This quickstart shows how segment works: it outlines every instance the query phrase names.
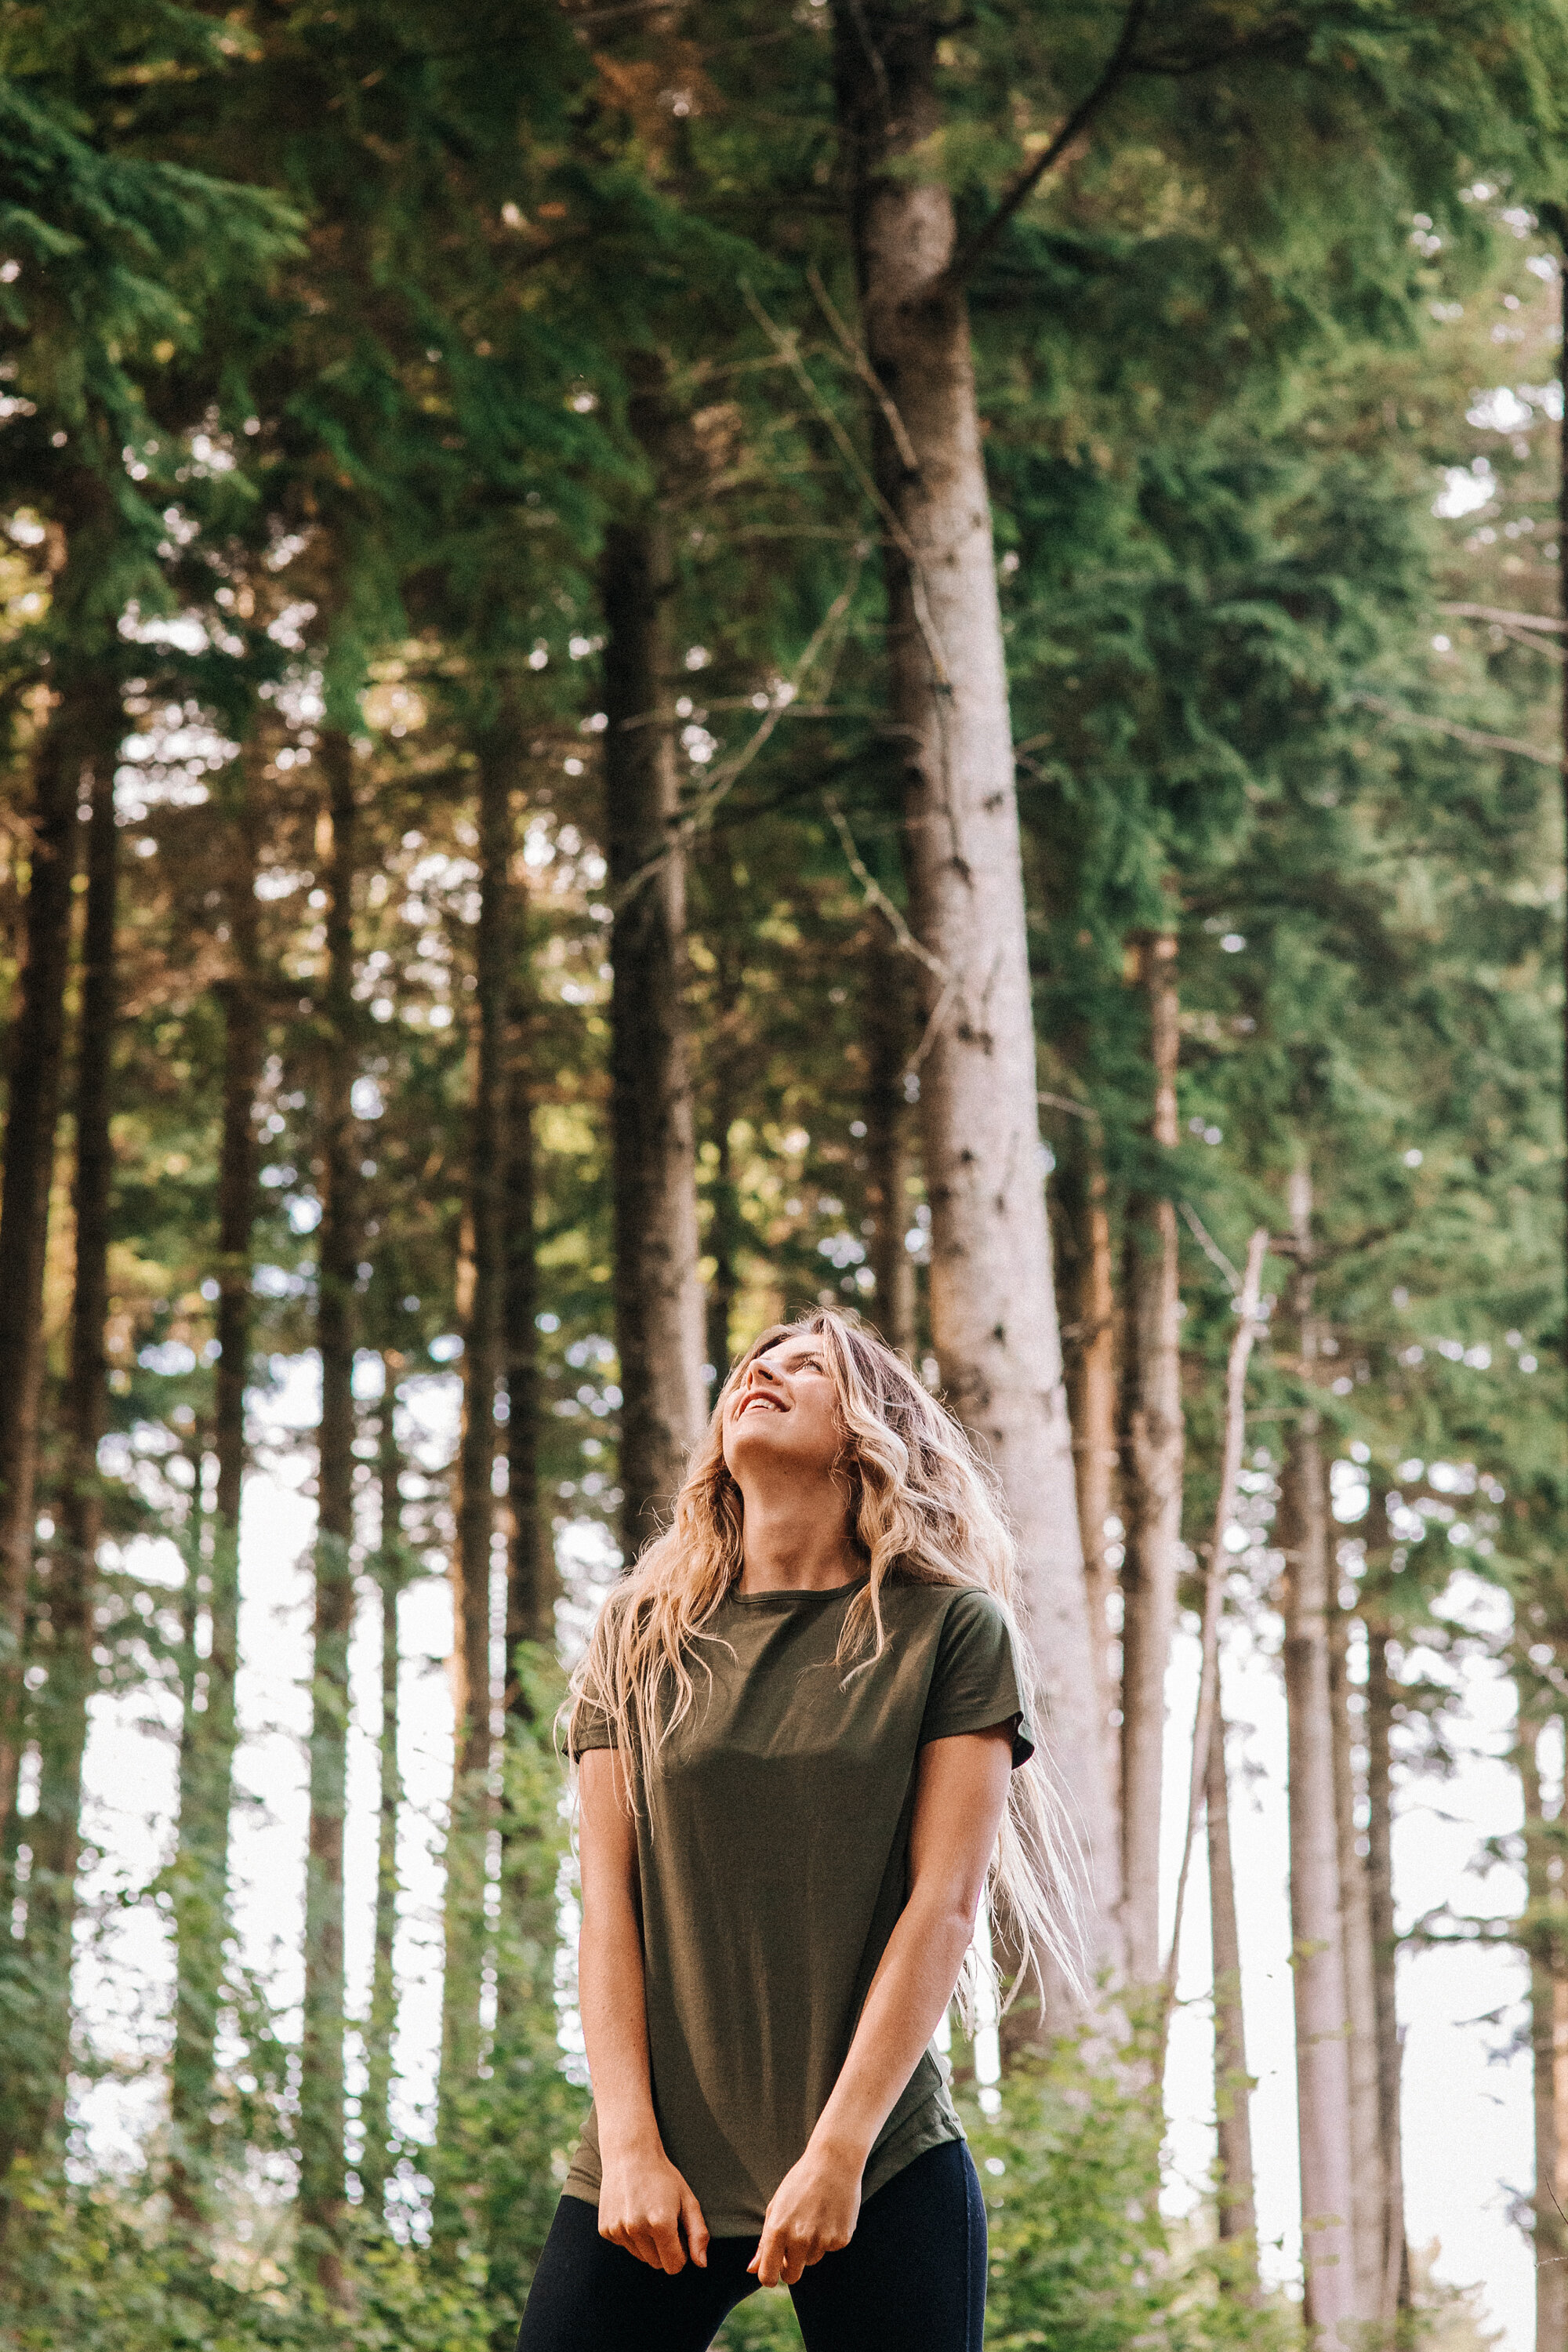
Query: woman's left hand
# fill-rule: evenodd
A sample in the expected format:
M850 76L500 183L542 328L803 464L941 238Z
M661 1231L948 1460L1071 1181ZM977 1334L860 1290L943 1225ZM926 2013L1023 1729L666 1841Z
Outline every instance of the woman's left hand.
M763 2286L797 2284L805 2270L826 2253L845 2248L852 2237L858 2216L863 2160L809 2147L784 2179L769 2203L758 2251L748 2266Z

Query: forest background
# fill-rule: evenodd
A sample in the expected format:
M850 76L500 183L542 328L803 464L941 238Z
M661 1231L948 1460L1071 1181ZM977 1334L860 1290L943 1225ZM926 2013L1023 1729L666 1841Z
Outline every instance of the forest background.
M1091 1849L1089 1932L1115 2034L1026 2000L950 2038L992 2210L994 2344L1479 2343L1477 2311L1405 2244L1400 2017L1435 1946L1480 1954L1490 2048L1526 2053L1534 2132L1508 2159L1542 2352L1568 2347L1568 1922L1562 1886L1565 1667L1562 288L1568 16L1557 0L993 1L942 17L920 0L183 6L0 6L0 975L8 1044L0 1255L0 2335L8 2346L509 2346L585 2095L573 2000L573 1872L552 1714L598 1600L657 1522L728 1361L764 1324L822 1301L858 1308L916 1361L987 1446L1015 1519L1061 1778ZM1258 2236L1244 2032L1289 1976L1304 2284ZM1394 1826L1484 1756L1511 1790L1471 1884L1397 1883ZM1167 2037L1214 2078L1195 2200L1149 2093ZM1289 1923L1259 1971L1233 1883L1258 1776ZM733 2346L795 2342L787 2302L763 2295L728 2324ZM1179 1985L1170 1880L1195 1847Z

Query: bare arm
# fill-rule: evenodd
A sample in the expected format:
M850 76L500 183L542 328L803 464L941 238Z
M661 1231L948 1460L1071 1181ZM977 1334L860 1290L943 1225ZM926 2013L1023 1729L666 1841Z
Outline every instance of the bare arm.
M1011 1764L1011 1726L1003 1725L987 1731L932 1740L921 1750L910 1842L910 1894L876 1971L843 2069L805 2149L770 2201L762 2240L751 2267L764 2284L795 2282L808 2264L848 2242L858 2215L861 2177L874 2142L919 2063L952 1997L970 1940L1006 1800Z
M583 1756L579 1769L582 1923L579 1949L579 2004L595 2095L602 2165L599 2233L668 2274L679 2272L688 2257L705 2267L709 2235L697 2199L663 2148L652 2099L642 1948L637 1913L637 1848L619 1759L613 1749L592 1749Z

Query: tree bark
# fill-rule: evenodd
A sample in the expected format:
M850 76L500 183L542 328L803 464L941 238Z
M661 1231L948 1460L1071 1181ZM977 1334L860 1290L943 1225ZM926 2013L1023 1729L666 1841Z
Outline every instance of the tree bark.
M245 1398L249 1367L253 1237L258 1194L255 1104L260 1080L265 1026L256 883L260 824L256 776L266 751L253 739L217 793L229 862L225 885L231 966L218 991L226 1031L218 1181L217 1300L213 1439L216 1468L210 1553L205 1708L189 1717L189 1751L183 1759L175 1883L176 1943L175 2037L171 2075L171 2202L177 2221L186 2231L204 2228L210 2217L216 2032L224 1984L224 1946L228 1926L228 1852L237 1724L240 1516L246 1464Z
M710 1141L714 1150L714 1166L707 1186L709 1213L705 1251L714 1268L704 1298L704 1342L710 1376L705 1402L710 1411L731 1361L733 1317L740 1286L740 1255L747 1238L736 1181L732 1129L741 1109L740 1076L747 1049L742 1034L743 954L741 943L720 937L711 942L714 961L704 1053Z
M1114 1821L1100 1737L1045 1202L1020 845L994 559L965 303L945 277L955 240L948 187L909 160L942 129L934 85L938 21L876 0L837 0L835 15L837 116L850 169L853 239L868 356L899 426L878 401L872 413L876 475L884 519L889 613L889 729L905 770L904 847L911 925L936 969L921 969L929 1042L921 1070L921 1124L933 1236L930 1291L933 1339L947 1395L995 1464L1018 1536L1025 1611L1047 1700L1055 1756L1091 1853L1090 1942L1097 1965L1119 1963Z
M340 2305L347 2294L341 2254L345 2195L344 2114L343 1847L349 1704L348 1654L353 1612L354 1458L355 1411L353 1392L359 1203L358 1136L351 1099L356 1056L353 898L357 850L353 742L341 730L324 730L318 755L325 778L327 977L321 1004L320 1101L322 1210L318 1276L317 1339L321 1371L313 1642L304 2005L300 2112L300 2214L307 2251L328 2300Z
M1559 248L1560 317L1559 321L1560 382L1568 384L1568 206L1553 202L1541 207L1541 217L1555 236ZM1558 587L1561 619L1568 624L1568 411L1565 407L1558 436ZM1568 859L1568 663L1564 661L1560 674L1559 691L1560 813L1564 855ZM1564 996L1561 1043L1563 1118L1568 1122L1568 935L1565 931L1562 950ZM1568 1246L1568 1159L1564 1160L1564 1244ZM1568 1370L1568 1319L1564 1318L1563 1342L1564 1367ZM1568 2342L1567 2328L1559 2341ZM1568 2289L1564 2289L1565 2307L1568 2307Z
M1379 2097L1375 1989L1368 1870L1357 1850L1356 1796L1349 1667L1349 1618L1333 1595L1329 1616L1331 1697L1334 1717L1333 1762L1345 1978L1352 2192L1352 2217L1358 2309L1369 2321L1378 2318L1384 2296L1387 2196Z
M526 902L522 883L514 882L514 923L508 1045L505 1334L504 1344L508 1408L507 1444L510 1536L507 1572L505 1713L526 1712L526 1701L515 1671L516 1649L524 1641L553 1645L558 1584L549 1517L541 1489L539 1447L542 1388L538 1355L537 1177L534 1143L532 1062L535 1025Z
M706 1361L713 1368L709 1394L715 1401L731 1363L734 1307L739 1290L738 1250L743 1234L734 1173L734 1156L731 1131L736 1116L731 1066L724 1055L716 1079L712 1138L716 1157L709 1188L710 1217L707 1251L713 1263L713 1273L706 1290L704 1309Z
M58 702L35 753L28 883L23 918L23 962L11 1032L3 1174L0 1178L0 1828L15 1805L22 1738L22 1641L33 1555L43 1355L43 1288L65 1050L65 993L69 957L79 796L106 769L111 780L122 724L118 686L107 662L59 681Z
M476 933L474 1077L469 1122L469 1216L471 1281L465 1332L463 1417L459 1445L454 1559L454 1772L447 1836L440 2085L443 2108L477 2079L480 2047L480 2005L486 1939L485 1867L492 1806L491 1585L497 1391L502 1367L503 1297L507 1276L506 1202L507 1019L512 927L510 899L513 785L516 779L516 730L503 724L482 735L479 748L479 902Z
M1379 2113L1385 2191L1382 2247L1384 2266L1378 2315L1385 2326L1410 2305L1410 2277L1404 2209L1402 2147L1402 2039L1396 2007L1397 1937L1394 1914L1392 1845L1393 1821L1391 1735L1396 1688L1391 1635L1373 1622L1369 1622L1369 1674L1367 1690L1367 1727L1369 1820L1368 1888L1373 1955Z
M1076 1234L1072 1298L1075 1338L1066 1365L1079 1527L1085 1563L1085 1590L1106 1765L1114 1812L1119 1822L1121 1759L1120 1729L1111 1717L1120 1711L1121 1695L1110 1612L1119 1579L1109 1557L1116 1478L1121 1458L1117 1428L1116 1333L1111 1231L1101 1134L1097 1121L1086 1124L1074 1175L1071 1213Z
M1287 1699L1290 1899L1306 2319L1331 2342L1337 2322L1358 2318L1352 2225L1352 2184L1344 1957L1342 1933L1330 1667L1331 1553L1326 1480L1316 1412L1308 1405L1291 1425L1281 1479L1277 1530L1284 1558L1285 1680ZM1291 1181L1291 1217L1299 1255L1293 1295L1304 1371L1310 1381L1316 1357L1310 1263L1310 1182L1304 1168Z
M1126 1224L1125 1306L1121 1452L1125 1539L1122 1629L1121 1821L1127 1968L1132 1982L1152 1983L1159 1974L1159 1865L1165 1713L1164 1688L1174 1622L1180 1553L1184 1437L1180 1381L1177 1215L1172 1200L1143 1192L1129 1202ZM1143 934L1134 942L1136 977L1149 1009L1152 1106L1147 1132L1156 1149L1172 1150L1178 1141L1176 1087L1179 1039L1174 936Z
M879 916L874 916L863 964L864 1005L863 1024L868 1066L864 1108L868 1177L865 1193L873 1225L868 1252L878 1326L889 1344L911 1358L915 1345L915 1267L904 1240L909 1223L907 1193L909 1109L904 1083L910 1050L907 978L902 956Z
M706 1419L693 1109L684 994L685 864L677 835L678 781L673 710L673 569L669 520L656 502L607 531L602 568L602 603L606 625L605 775L607 861L616 912L612 929L611 1114L614 1195L616 1330L622 1395L620 1454L623 1546L628 1562L655 1532L668 1508ZM632 402L632 423L658 475L662 475L668 425L656 370Z
M384 1352L378 1453L380 1526L376 1575L381 1602L381 1726L378 1742L378 1835L372 1988L366 2037L366 2087L362 2105L363 2146L358 2169L366 2204L384 2212L392 2140L390 2115L392 2050L397 2003L395 1955L399 1886L397 1841L403 1790L398 1752L400 1645L397 1606L405 1574L402 1537L400 1480L402 1458L395 1430L396 1379L401 1359Z
M1228 1785L1224 1715L1215 1710L1205 1778L1214 1987L1215 2082L1218 2167L1218 2233L1223 2242L1240 2242L1241 2284L1254 2295L1258 2290L1256 2199L1249 2116L1250 2079L1247 2066L1241 1962L1228 1811Z
M1522 1689L1515 1759L1523 1800L1527 1901L1524 1938L1529 1957L1535 2168L1536 2352L1560 2352L1568 2339L1568 2120L1564 2114L1564 2094L1568 2089L1568 1959L1565 1956L1563 1890L1556 1853L1555 1824L1544 1818L1537 1746L1545 1723L1528 1712Z
M28 1894L27 1940L36 1983L46 2008L41 2037L47 2110L38 2117L45 2132L58 2128L63 2114L71 2028L70 1989L82 1776L89 1694L94 1685L93 1628L103 1509L97 1451L106 1425L105 1331L112 1164L110 1138L111 1057L116 1019L116 908L118 863L112 757L100 755L90 772L86 896L76 1077L75 1255L61 1534L49 1567L47 1680L37 1704L40 1765L38 1807L30 1827L32 1865Z

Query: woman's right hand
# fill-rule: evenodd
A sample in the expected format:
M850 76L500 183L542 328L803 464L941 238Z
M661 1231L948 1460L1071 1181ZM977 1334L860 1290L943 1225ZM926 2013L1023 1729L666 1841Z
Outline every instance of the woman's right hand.
M681 2271L689 2255L697 2267L706 2268L709 2232L695 2194L657 2141L617 2153L601 2151L602 2179L598 2211L599 2234L654 2268L672 2275Z

